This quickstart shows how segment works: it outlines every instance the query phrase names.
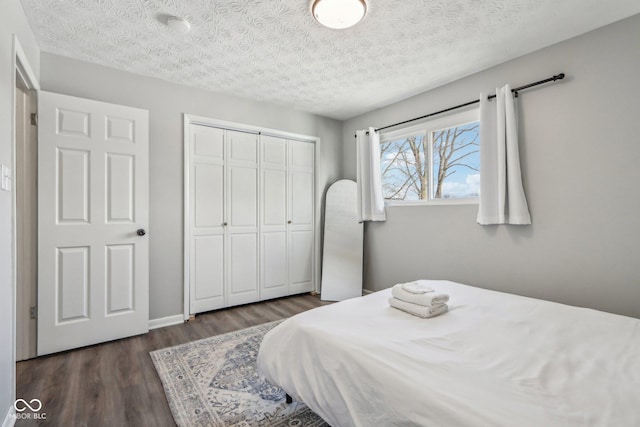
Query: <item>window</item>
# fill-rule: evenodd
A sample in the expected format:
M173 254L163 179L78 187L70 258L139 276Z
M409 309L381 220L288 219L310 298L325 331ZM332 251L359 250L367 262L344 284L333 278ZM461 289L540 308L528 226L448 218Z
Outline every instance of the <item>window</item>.
M422 203L438 200L450 200L477 199L479 192L480 177L479 166L479 131L478 110L476 109L405 129L382 134L380 143L382 184L384 198L394 204L404 204L413 202Z

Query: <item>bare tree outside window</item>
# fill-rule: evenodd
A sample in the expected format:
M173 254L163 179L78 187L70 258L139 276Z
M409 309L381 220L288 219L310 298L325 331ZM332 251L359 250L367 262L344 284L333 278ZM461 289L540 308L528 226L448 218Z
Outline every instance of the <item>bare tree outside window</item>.
M477 197L479 185L479 123L475 122L432 132L430 134L422 133L387 141L381 144L381 167L383 191L386 200L422 200L446 198Z
M479 122L464 125L433 132L433 142L434 198L452 197L453 190L444 191L447 183L457 182L449 179L455 174L466 175L464 184L468 184L469 175L477 177L479 182ZM477 197L479 193L471 191L465 197Z
M428 156L424 150L428 150L425 134L390 141L381 145L381 168L383 192L385 199L396 200L420 200L427 199L428 172L426 167L425 160Z

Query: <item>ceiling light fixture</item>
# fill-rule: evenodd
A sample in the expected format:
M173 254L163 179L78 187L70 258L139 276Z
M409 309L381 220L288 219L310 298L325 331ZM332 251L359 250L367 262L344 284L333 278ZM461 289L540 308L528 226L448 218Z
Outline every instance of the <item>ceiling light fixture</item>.
M190 23L186 20L178 17L173 16L168 18L167 17L167 21L166 25L173 30L182 34L185 34L189 32L191 27Z
M344 29L355 25L361 21L365 15L367 10L367 6L365 0L314 0L312 7L312 14L317 21L324 26L334 29Z

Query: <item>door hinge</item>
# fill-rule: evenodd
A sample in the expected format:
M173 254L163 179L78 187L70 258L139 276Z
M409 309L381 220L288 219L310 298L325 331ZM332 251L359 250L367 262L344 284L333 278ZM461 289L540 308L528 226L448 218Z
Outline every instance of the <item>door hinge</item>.
M32 306L31 308L30 306L30 318L33 319L37 319L37 308L36 306Z
M38 114L36 113L31 113L30 117L31 119L31 125L36 126L38 125Z

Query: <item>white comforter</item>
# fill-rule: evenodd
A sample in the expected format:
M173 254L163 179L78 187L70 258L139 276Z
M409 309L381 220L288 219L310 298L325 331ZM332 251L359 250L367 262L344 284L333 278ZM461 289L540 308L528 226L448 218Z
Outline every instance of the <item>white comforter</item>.
M451 296L449 313L430 319L420 319L388 306L389 290L304 312L285 321L265 336L258 357L258 368L266 378L306 404L334 427L349 426L640 426L640 320L627 317L481 289L446 281L430 281L432 287Z

